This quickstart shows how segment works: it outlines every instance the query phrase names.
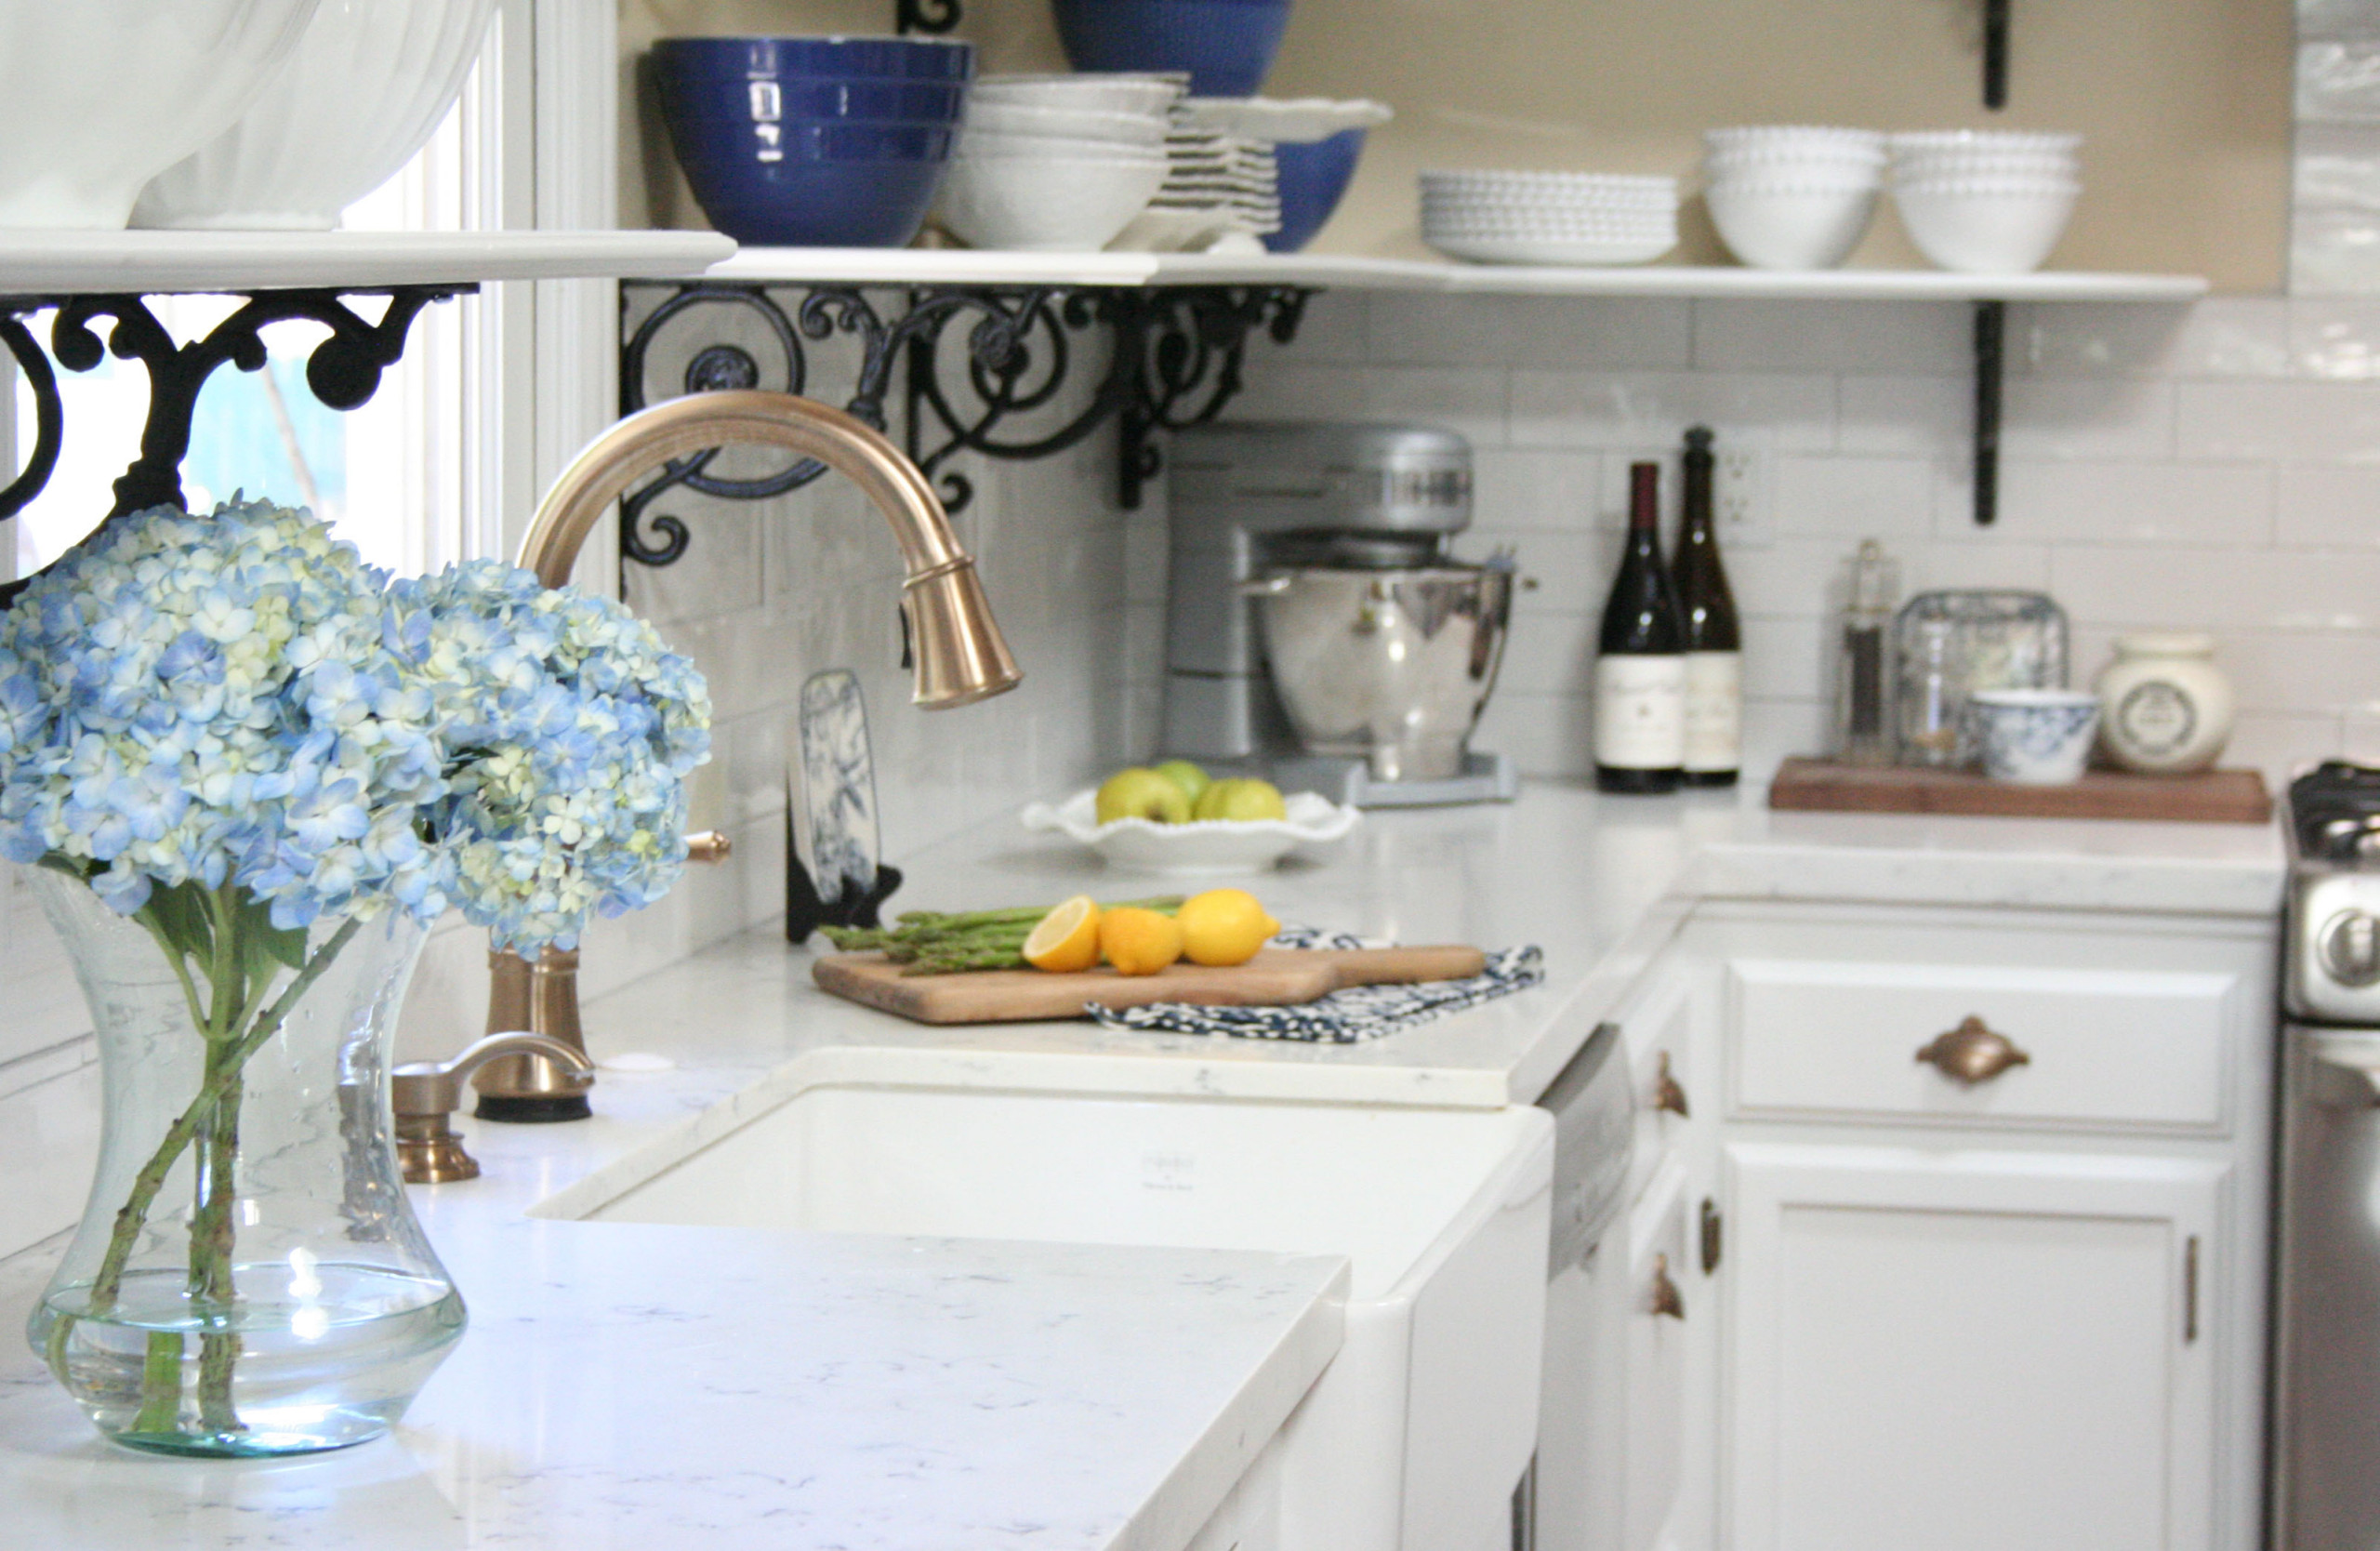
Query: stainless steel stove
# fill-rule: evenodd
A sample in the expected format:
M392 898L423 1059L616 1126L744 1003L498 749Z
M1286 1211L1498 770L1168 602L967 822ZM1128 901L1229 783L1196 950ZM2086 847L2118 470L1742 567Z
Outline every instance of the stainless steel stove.
M2380 1540L2380 770L2333 762L2294 781L2287 801L2291 874L2285 920L2277 1319L2272 1407L2274 1548L2278 1551L2370 1551Z

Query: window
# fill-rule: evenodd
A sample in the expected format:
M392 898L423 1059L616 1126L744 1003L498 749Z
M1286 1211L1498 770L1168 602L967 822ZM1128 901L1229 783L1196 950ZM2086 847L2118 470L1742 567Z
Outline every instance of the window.
M491 300L467 296L426 308L413 325L404 358L386 374L371 402L346 415L322 405L305 385L306 360L328 330L313 323L284 323L267 329L268 364L254 374L226 365L210 378L198 404L182 480L189 506L201 511L236 493L314 508L375 564L411 574L501 549L486 486ZM149 399L145 369L111 356L88 373L60 372L65 414L60 461L44 492L14 522L14 574L29 576L86 535L113 502L112 484L136 455ZM495 126L502 122L494 97L502 29L496 27L455 108L408 166L345 211L343 226L355 231L466 231L501 226ZM152 298L151 310L178 342L200 337L236 309L236 298ZM15 446L31 447L35 419L31 387L16 378ZM377 316L379 298L362 296L349 303L365 316ZM52 313L27 320L46 344Z

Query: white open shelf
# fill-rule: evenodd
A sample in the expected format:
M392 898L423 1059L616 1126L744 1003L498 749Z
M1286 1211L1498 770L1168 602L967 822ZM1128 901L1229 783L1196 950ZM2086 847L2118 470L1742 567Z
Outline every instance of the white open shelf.
M1864 270L1779 272L1722 267L1538 268L1311 255L1250 256L1123 253L1032 253L949 249L746 248L707 269L706 277L748 283L1107 286L1283 285L1450 293L1596 297L1753 298L1864 300L2188 302L2207 294L2210 283L2199 276L2049 272L1990 276L1935 271Z
M375 289L405 285L696 272L736 251L731 239L710 232L656 231L434 232L318 232L107 231L0 231L0 294L38 295L246 291L286 288Z

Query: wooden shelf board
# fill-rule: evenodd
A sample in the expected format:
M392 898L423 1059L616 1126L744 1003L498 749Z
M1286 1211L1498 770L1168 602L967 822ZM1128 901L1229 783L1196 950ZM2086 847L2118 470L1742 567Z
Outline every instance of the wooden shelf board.
M1785 760L1769 789L1769 806L1780 810L2264 824L2270 815L2271 800L2261 775L2254 770L2215 770L2188 776L2157 776L2091 769L2078 783L2056 786L2030 786L1992 780L1974 773L1891 766L1858 766L1800 757Z

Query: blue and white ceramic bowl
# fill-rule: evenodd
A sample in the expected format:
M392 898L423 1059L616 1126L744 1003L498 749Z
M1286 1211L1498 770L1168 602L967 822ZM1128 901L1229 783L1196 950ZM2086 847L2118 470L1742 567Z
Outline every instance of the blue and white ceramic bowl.
M2082 778L2093 745L2101 709L2097 697L2090 693L2060 689L1999 689L1976 692L1969 696L1965 709L1986 774L1993 779L2037 785L2069 784Z

